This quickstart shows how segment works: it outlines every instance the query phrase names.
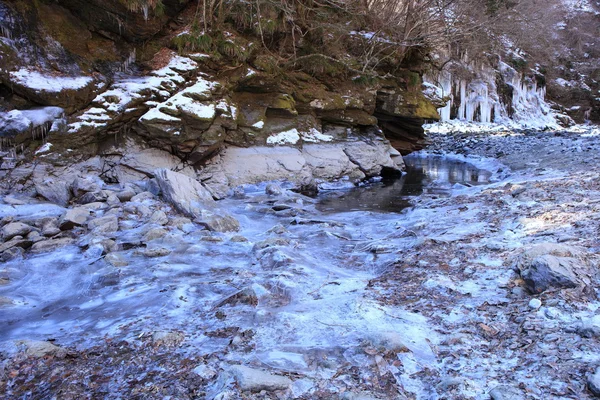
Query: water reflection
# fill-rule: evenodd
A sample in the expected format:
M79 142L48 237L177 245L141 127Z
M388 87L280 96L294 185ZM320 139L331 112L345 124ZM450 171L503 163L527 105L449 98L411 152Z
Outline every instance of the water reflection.
M319 194L319 203L317 207L321 211L339 212L348 211L368 211L397 212L410 206L410 197L425 194L434 194L447 197L455 184L472 186L489 183L491 175L489 171L480 169L469 163L453 160L438 156L426 156L410 155L405 157L406 169L406 174L401 177L393 179L387 179L361 187L348 190L323 192Z

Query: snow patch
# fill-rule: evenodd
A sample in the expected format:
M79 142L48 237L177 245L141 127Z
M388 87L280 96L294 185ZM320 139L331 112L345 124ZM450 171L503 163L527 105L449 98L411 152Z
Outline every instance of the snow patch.
M86 76L72 77L43 74L41 72L24 69L17 71L11 72L10 75L16 82L31 89L56 93L66 90L76 90L81 89L89 85L94 80L90 77Z
M278 133L267 138L267 143L275 145L296 144L300 139L300 134L296 128L290 130Z

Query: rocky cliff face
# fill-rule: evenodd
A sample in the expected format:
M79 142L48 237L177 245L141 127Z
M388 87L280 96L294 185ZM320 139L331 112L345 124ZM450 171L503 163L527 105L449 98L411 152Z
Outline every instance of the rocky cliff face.
M188 34L189 16L197 11L185 1L163 1L160 11L143 2L62 0L57 3L20 0L0 3L0 135L3 141L3 174L8 185L27 190L31 177L37 184L38 193L45 197L37 179L53 173L72 181L84 163L112 183L154 178L157 167L176 169L202 181L218 199L237 185L275 179L291 181L302 186L316 186L321 182L342 179L353 182L389 171L402 170L401 154L421 148L425 142L422 126L424 119L438 119L435 107L422 95L420 74L403 69L382 79L363 81L347 75L322 75L299 69L272 69L261 55L241 61L223 60L223 54L235 53L234 49L252 47L252 38L233 31L224 33L227 39L221 53L184 52L177 39ZM34 169L28 162L33 157L44 167ZM180 54L168 46L180 48Z

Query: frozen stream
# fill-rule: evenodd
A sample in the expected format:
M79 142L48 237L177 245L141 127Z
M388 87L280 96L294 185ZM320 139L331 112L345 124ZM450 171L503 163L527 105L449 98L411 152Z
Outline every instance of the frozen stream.
M489 179L489 174L470 165L433 158L409 158L410 174L392 182L382 182L351 190L331 192L314 199L287 191L281 196L267 196L261 188L248 188L245 199L229 199L221 202L241 222L242 230L236 234L210 234L190 224L170 231L165 237L141 244L140 239L149 227L134 218L123 219L116 240L124 249L120 254L129 265L118 268L108 264L92 245L85 253L77 245L5 263L0 270L10 283L0 287L0 295L12 299L16 306L1 309L0 318L0 341L7 343L18 339L53 340L62 345L86 347L105 337L133 340L160 331L184 333L184 351L207 354L224 351L233 337L251 339L251 348L228 355L234 360L261 363L276 369L327 379L337 372L334 366L343 362L358 365L368 362L369 355L362 350L364 345L393 347L395 341L412 351L400 355L426 366L436 360L430 347L438 342L438 334L431 330L426 317L397 307L388 307L371 298L367 289L370 281L398 261L397 253L414 247L421 239L402 226L409 197L442 189L447 196L453 183L479 184ZM36 212L50 215L63 210L42 205L3 207L0 211L3 216ZM162 256L148 257L147 249L161 249ZM156 206L157 200L147 199L143 205ZM84 244L91 238L81 237L79 245Z

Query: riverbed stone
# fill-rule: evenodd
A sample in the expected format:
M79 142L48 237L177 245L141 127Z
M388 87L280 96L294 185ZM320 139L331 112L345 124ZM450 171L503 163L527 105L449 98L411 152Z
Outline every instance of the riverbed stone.
M32 357L39 358L48 356L52 356L60 358L64 358L68 353L65 349L55 345L47 341L23 340L17 342L25 347L25 354Z
M130 199L130 201L135 202L141 202L145 200L154 199L155 197L155 195L150 192L146 191L144 192L142 192L134 196Z
M159 239L165 236L168 232L166 229L162 228L152 228L143 236L142 241L144 242L148 242L154 240Z
M517 389L511 386L505 385L499 385L490 391L489 394L492 400L524 400L525 398L521 392Z
M238 220L224 212L220 211L199 210L194 222L202 226L211 231L218 232L234 232L240 230L240 225Z
M24 237L30 232L32 231L32 227L28 225L21 222L12 222L2 227L2 236L5 241L9 240L16 236L20 236Z
M104 217L92 219L88 224L88 229L92 230L96 233L110 233L118 231L119 227L118 222L118 218L113 215L109 215Z
M156 346L176 347L180 346L185 339L185 335L181 332L176 332L158 331L153 333L152 338L153 344L158 345Z
M82 207L77 207L68 210L61 218L59 222L59 226L61 230L68 230L72 229L76 226L84 226L87 220L90 215L89 209Z
M517 257L515 265L525 283L525 287L532 293L541 293L551 288L574 288L585 285L590 283L590 278L591 272L584 259L585 255L584 250L577 247L560 244L550 243L542 243L534 246L524 251L521 255Z
M67 237L51 239L40 241L32 245L30 251L33 253L40 253L52 251L56 250L58 248L73 244L75 243L75 239Z
M157 210L151 215L149 223L154 223L160 225L166 225L168 222L168 218L165 212L161 210Z
M593 393L595 397L599 397L600 399L600 367L598 367L593 374L588 375L587 383L589 390Z
M105 261L115 267L124 267L129 265L129 264L125 259L122 254L114 252L110 253L109 253L104 257Z
M269 391L282 390L288 389L293 382L288 378L280 375L276 375L269 372L241 365L231 366L230 371L233 375L237 383L242 391L259 392L263 390Z

